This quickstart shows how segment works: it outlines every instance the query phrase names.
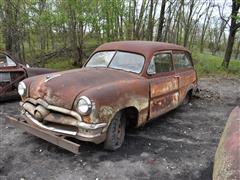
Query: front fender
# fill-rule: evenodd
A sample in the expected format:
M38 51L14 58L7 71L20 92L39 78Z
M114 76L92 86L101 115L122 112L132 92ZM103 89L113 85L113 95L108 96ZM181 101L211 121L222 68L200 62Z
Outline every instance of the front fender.
M147 117L148 113L149 101L149 87L148 82L142 79L138 79L131 81L122 81L117 83L113 83L102 85L102 86L90 89L81 94L90 98L94 102L94 107L91 114L89 118L93 121L96 120L100 123L104 122L110 124L111 121L116 113L121 110L128 107L134 107L138 110L139 114L139 121L145 121ZM84 120L88 117L85 117Z

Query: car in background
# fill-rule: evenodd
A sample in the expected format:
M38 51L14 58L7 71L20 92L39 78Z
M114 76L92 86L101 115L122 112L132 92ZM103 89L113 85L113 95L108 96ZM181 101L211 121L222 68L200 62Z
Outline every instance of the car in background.
M72 138L80 140L93 142L98 144L104 142L105 149L110 150L115 150L121 147L124 141L125 131L126 127L137 127L142 126L151 120L176 108L180 105L188 102L191 96L197 89L197 77L192 60L190 51L183 47L178 45L166 43L142 41L123 41L103 44L95 50L86 63L81 69L76 69L29 78L19 83L18 91L22 98L21 104L22 110L22 116L18 119L9 116L9 122L35 135L75 153L78 153L79 145L70 139Z
M20 98L17 91L18 83L24 79L30 77L43 74L54 72L53 70L42 68L32 68L27 65L25 66L19 63L15 60L8 54L5 52L0 51L0 102L12 99Z

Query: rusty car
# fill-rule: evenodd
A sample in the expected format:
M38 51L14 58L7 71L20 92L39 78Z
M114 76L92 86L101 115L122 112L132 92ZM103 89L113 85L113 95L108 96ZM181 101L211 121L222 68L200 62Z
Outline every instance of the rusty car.
M25 66L19 63L11 56L7 53L3 51L0 51L0 102L7 100L20 98L20 97L17 91L18 85L19 82L28 77L47 73L54 72L53 70L42 68L32 68L27 65Z
M39 137L59 146L75 153L78 153L80 148L80 141L86 141L98 144L103 143L106 150L115 150L121 147L124 141L126 128L137 127L141 126L153 119L176 108L181 104L185 104L189 101L192 94L197 88L197 77L192 60L190 51L183 47L178 45L168 43L141 41L121 41L106 43L100 46L94 51L82 68L33 77L20 82L18 87L18 91L22 98L20 104L22 108L22 115L18 118L8 117L9 123L19 127Z
M215 156L213 172L213 176L212 178L213 180L232 179L232 180L236 179L236 180L240 178L240 125L240 106L236 106L232 111L227 121L218 146Z

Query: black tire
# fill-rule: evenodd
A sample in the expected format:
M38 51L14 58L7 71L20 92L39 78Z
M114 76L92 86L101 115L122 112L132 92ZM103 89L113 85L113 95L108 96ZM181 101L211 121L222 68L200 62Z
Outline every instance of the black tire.
M113 151L119 148L120 148L124 141L125 136L126 122L125 118L123 117L122 113L118 112L114 117L108 129L107 134L106 141L105 139L104 145L104 149Z
M182 103L182 105L186 105L190 102L192 94L191 96L191 94L193 93L189 92L188 92L185 97Z

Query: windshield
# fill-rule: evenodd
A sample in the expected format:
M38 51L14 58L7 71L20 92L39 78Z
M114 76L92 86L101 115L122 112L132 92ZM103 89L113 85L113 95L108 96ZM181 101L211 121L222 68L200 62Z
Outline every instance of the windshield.
M135 73L140 73L143 67L144 63L144 57L140 55L132 53L127 52L115 51L106 51L102 52L98 52L91 57L91 58L88 62L85 67L107 67L115 69L121 69L119 70L129 71Z

